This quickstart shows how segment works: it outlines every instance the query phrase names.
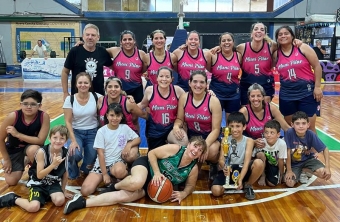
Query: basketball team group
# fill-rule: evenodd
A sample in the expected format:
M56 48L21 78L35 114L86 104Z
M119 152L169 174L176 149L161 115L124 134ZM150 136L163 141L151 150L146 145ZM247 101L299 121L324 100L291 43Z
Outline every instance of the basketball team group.
M199 32L193 31L188 33L185 45L171 52L165 50L166 34L161 30L155 30L151 35L153 49L147 53L137 49L134 32L122 31L120 38L120 47L104 48L96 45L100 35L98 27L88 23L83 30L83 42L72 48L67 56L61 76L64 98L63 111L66 125L58 125L51 128L49 115L40 109L43 101L41 92L30 89L21 94L20 109L8 114L0 126L0 148L5 181L10 186L17 185L27 165L29 177L27 184L29 191L28 200L12 192L0 195L0 207L11 207L17 205L29 212L36 212L50 199L55 206L64 206L64 215L78 209L136 201L146 195L149 183L157 187L165 180L170 180L174 188L170 197L170 201L180 203L194 191L202 164L206 163L210 167L209 176L213 196L222 196L225 191L224 185L228 177L235 188L243 191L247 200L256 199L253 184L272 187L284 183L289 187L294 187L296 183L307 183L309 176L313 175L325 180L331 179L329 150L316 134L315 124L322 97L321 80L322 71L317 56L312 48L298 40L289 26L282 26L275 31L276 42L268 38L266 26L260 22L251 26L251 41L235 46L233 33L225 32L219 38L220 45L210 50L201 50ZM138 117L146 119L145 135L148 145L147 156L140 156L139 147L141 142ZM76 179L82 175L86 176L79 194L73 195L66 190L67 181ZM279 108L270 101L275 93L272 67L280 73ZM225 154L221 145L222 115L225 115L228 136L224 138L231 147ZM115 74L105 80L103 74L103 66L111 67ZM97 191L98 186L103 183L107 185L94 198L85 198ZM142 75L147 72L147 83L144 89ZM178 74L178 82L172 85L175 70ZM71 93L68 92L68 80L71 71ZM211 73L211 79L208 83L207 72ZM230 167L226 167L226 159L230 160ZM44 146L47 136L50 143Z

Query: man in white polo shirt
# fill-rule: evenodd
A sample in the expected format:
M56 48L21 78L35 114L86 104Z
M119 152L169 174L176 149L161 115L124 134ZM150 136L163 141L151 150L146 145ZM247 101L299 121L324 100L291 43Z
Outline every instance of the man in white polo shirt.
M37 43L33 49L33 51L31 55L32 58L35 52L39 53L38 54L38 57L41 58L47 58L47 55L46 46L43 45L41 40L38 40Z

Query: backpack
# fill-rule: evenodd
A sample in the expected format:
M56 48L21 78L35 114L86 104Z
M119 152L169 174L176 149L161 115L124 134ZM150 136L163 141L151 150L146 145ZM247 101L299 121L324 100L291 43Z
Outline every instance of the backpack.
M95 99L96 104L97 104L98 98L97 94L95 92L91 92ZM73 108L74 99L74 95L71 95L70 98L71 105Z

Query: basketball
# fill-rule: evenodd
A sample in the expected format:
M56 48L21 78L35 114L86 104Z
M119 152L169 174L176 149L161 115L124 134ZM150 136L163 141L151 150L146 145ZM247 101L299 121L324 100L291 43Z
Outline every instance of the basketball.
M166 179L161 182L160 186L155 186L157 185L152 184L152 181L150 181L147 188L147 192L150 198L154 201L158 203L163 203L169 200L173 191L173 186L170 180L168 179Z

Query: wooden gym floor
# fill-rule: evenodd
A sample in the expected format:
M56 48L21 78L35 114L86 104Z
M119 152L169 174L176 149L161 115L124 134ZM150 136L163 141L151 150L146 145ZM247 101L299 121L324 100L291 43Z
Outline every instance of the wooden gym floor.
M324 89L325 96L322 101L321 116L317 120L318 134L331 150L331 167L332 177L328 182L313 177L309 179L308 183L303 185L299 184L294 188L287 188L283 185L273 188L255 186L256 199L252 201L245 200L243 192L228 192L222 197L216 198L211 195L209 189L207 170L203 169L196 186L196 191L185 199L181 204L173 203L156 204L146 197L133 203L119 204L106 207L89 208L76 211L67 216L63 214L63 207L54 207L50 201L37 213L28 213L16 206L9 209L5 208L0 209L0 221L65 221L121 221L134 221L138 222L147 221L161 222L165 221L188 222L252 221L273 221L277 222L284 221L302 222L313 221L340 221L340 145L340 136L337 125L340 117L340 85L325 84ZM29 88L34 88L44 93L42 109L48 113L57 123L62 112L62 93L60 81L42 82L24 82L20 79L12 79L10 80L0 80L0 123L9 112L19 108L20 96L23 91ZM28 197L28 190L25 185L27 178L27 171L24 175L20 184L16 186L8 187L4 181L2 168L0 171L0 195L12 191L24 197ZM70 192L79 193L83 178L74 181L70 181L67 188ZM278 100L276 96L273 100L276 104Z

